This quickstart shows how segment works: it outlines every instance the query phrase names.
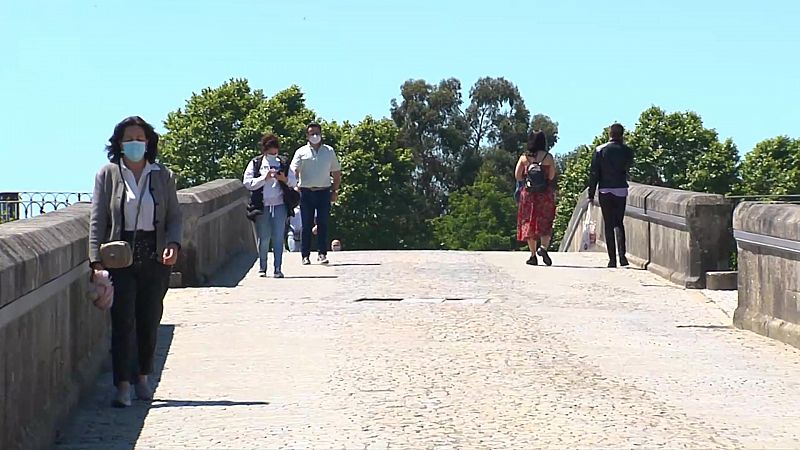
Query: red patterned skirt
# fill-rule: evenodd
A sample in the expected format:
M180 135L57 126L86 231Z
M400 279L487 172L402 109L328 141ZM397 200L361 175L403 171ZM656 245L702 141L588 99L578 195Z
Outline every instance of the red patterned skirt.
M533 192L529 192L523 188L520 197L517 219L517 240L525 243L528 239L551 235L556 211L554 190L548 188L545 192L537 193Z

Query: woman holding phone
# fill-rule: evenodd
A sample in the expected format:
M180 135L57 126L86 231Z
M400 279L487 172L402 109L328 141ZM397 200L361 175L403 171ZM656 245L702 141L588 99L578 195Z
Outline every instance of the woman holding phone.
M259 263L259 275L265 278L268 264L267 258L271 242L273 247L274 257L274 268L273 277L278 278L283 278L282 267L282 258L288 213L287 206L284 200L284 190L280 183L292 188L296 187L296 179L293 173L289 171L287 159L278 155L280 146L278 138L270 133L261 139L260 144L262 154L249 162L243 177L243 184L252 194L251 203L258 212L255 216L255 224L258 243Z

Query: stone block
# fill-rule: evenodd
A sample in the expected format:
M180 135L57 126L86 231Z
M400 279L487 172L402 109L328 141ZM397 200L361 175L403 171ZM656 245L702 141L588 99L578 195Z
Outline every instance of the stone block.
M706 272L706 288L710 290L737 290L738 286L738 271L717 271L715 272Z
M798 305L798 294L800 290L800 205L756 203L745 202L738 206L734 215L734 231L738 245L738 304L734 317L734 324L738 327L750 330L795 346L800 348L800 309Z

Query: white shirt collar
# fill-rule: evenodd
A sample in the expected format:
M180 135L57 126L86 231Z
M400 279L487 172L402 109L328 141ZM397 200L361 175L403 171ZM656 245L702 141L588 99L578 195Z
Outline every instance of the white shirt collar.
M146 174L152 171L156 171L160 170L160 167L156 164L151 164L148 160L145 164L144 171L141 173ZM123 170L130 171L130 169L125 165L124 160L121 156L120 158L120 165Z

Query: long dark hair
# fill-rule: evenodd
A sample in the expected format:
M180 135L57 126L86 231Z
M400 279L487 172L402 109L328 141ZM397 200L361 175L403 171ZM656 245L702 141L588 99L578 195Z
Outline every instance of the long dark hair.
M115 126L112 136L109 139L109 143L105 148L109 160L114 163L118 163L122 154L121 140L127 127L132 126L139 126L144 130L147 141L145 156L146 161L154 164L158 154L158 145L159 137L152 126L139 116L131 116L124 119Z
M529 134L527 143L526 154L533 155L539 151L547 151L547 140L546 136L544 132L540 130L534 130Z

